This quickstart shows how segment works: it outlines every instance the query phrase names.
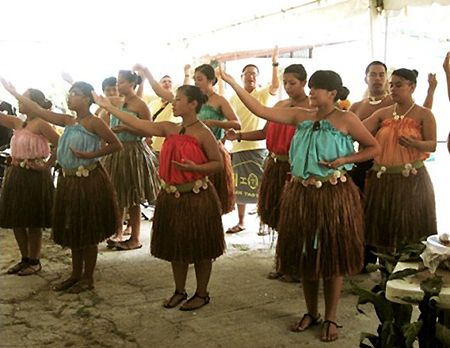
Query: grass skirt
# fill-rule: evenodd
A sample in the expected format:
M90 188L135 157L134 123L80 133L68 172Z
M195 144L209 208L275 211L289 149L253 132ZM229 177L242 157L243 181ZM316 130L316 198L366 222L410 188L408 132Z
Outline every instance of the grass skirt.
M290 170L290 166L289 162L277 161L275 162L273 158L269 157L266 163L266 166L262 177L258 201L258 215L260 216L261 222L276 230L279 217L281 200L282 195Z
M117 193L120 208L129 208L147 202L154 203L161 186L158 174L158 161L156 157L144 141L139 141L135 142L123 142L123 150L111 154L107 156L102 163L109 175Z
M2 228L46 228L51 227L51 213L53 204L54 190L53 178L50 171L38 171L17 166L8 166L2 185L0 213L0 224Z
M233 178L233 170L231 162L231 157L227 150L221 142L219 142L219 149L221 153L224 165L224 169L219 172L209 175L209 179L213 184L215 188L219 198L221 204L221 208L222 214L227 214L233 210L235 206L235 198Z
M305 187L299 182L293 179L286 185L281 204L281 211L278 225L277 262L280 267L280 272L287 275L304 277L308 279L330 278L358 273L363 268L364 249L363 226L363 215L358 188L349 177L346 183L339 181L335 186L326 181L320 189L311 184Z
M75 249L97 244L103 241L117 231L121 225L116 193L108 175L100 164L96 169L90 171L88 177L67 176L59 175L58 180L55 199L55 203L53 211L53 238L56 243L64 247L69 247Z
M174 194L170 194L163 190L159 193L154 215L151 243L151 254L156 257L171 262L196 263L207 260L212 260L222 255L225 249L224 233L220 211L220 203L213 185L208 185L208 189L201 189L197 195L193 192L182 193L178 199Z
M400 243L418 241L420 238L438 233L437 228L434 188L425 166L418 169L416 175L410 174L407 178L401 174L382 174L380 180L372 170L368 185L368 192L365 209L366 242L370 245L385 248L396 248Z

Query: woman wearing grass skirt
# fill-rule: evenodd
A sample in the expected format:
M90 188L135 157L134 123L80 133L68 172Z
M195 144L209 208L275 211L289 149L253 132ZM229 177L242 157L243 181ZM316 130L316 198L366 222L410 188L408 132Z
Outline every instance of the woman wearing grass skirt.
M13 129L14 133L10 141L12 161L6 172L2 185L0 215L0 224L2 228L13 229L15 238L19 247L23 259L7 271L8 274L16 274L23 276L35 274L41 270L40 256L42 237L42 229L51 227L51 212L53 204L54 188L53 179L50 170L56 159L56 149L52 151L52 156L48 159L50 152L49 142L57 147L59 136L48 123L39 118L32 110L27 108L24 104L19 103L19 112L27 115L25 122L15 116L0 113L0 124L5 127ZM52 103L46 99L43 93L36 89L28 89L22 96L35 102L45 109L51 108Z
M300 276L302 280L307 312L304 316L293 325L293 331L302 331L319 322L318 305L318 293L319 279L324 278L325 318L321 339L325 341L335 341L339 336L336 318L343 277L359 272L363 263L363 217L358 190L346 172L351 169L354 162L364 161L378 154L379 147L376 141L353 113L335 109L334 103L348 94L348 90L343 87L340 76L332 71L316 71L309 80L311 106L318 109L288 108L282 114L275 108L264 107L239 86L231 76L222 71L223 79L230 84L244 103L255 115L273 122L295 125L297 129L291 143L290 156L292 178L286 186L282 199L280 217L277 227L279 233L277 249L281 273ZM353 140L358 141L365 149L354 154Z
M258 198L258 214L262 223L268 226L276 231L280 212L281 197L290 171L289 152L291 141L296 129L293 125L282 124L271 122L267 122L264 129L250 132L238 133L233 130L227 130L227 140L261 140L266 139L267 147L270 154L266 161ZM308 96L305 93L304 88L307 82L307 74L305 68L300 64L293 64L284 69L283 80L285 90L289 98L278 102L274 107L283 108L298 107L311 108ZM278 262L276 262L276 270L269 273L268 279L280 279L287 282L294 282L299 281L298 277L293 277L282 274L279 270ZM279 110L280 114L283 115L283 110Z
M175 293L163 302L163 307L174 308L187 298L185 286L189 263L194 264L197 282L196 293L179 308L183 310L192 310L200 308L209 303L210 299L207 288L212 268L212 261L223 254L225 246L220 204L216 191L206 175L223 170L223 164L216 140L209 129L196 117L207 97L195 86L184 85L178 89L173 102L174 116L181 116L183 120L181 124L166 122L154 123L136 118L116 108L105 97L96 97L97 103L132 128L138 129L150 136L166 137L159 158L160 162L159 171L163 187L158 196L153 221L151 244L151 253L156 257L171 262L175 284Z
M225 129L233 129L237 130L241 129L241 124L227 99L213 91L213 87L217 82L214 69L210 64L204 64L195 68L194 77L195 85L201 89L208 98L207 102L203 105L198 116L201 121L210 128L218 143L224 165L224 170L211 175L210 179L214 186L221 202L222 214L228 214L234 209L235 203L235 195L233 177L233 171L230 154L221 141L225 135Z
M140 239L141 203L154 203L160 188L160 182L157 172L158 160L142 137L138 130L131 130L122 124L113 114L110 118L110 127L117 135L123 146L123 151L113 153L106 157L104 161L105 168L109 174L117 193L120 208L123 216L126 208L130 216L129 223L131 227L131 236L128 240L122 241L122 225L116 232L115 236L107 241L109 247L114 247L118 250L134 250L142 247ZM118 91L125 98L121 109L140 119L150 120L150 112L145 102L136 95L135 89L142 81L140 76L128 70L120 70L118 76Z
M52 219L53 238L56 244L72 249L72 272L69 278L54 286L54 291L61 291L66 290L70 293L80 293L94 288L94 274L98 251L98 244L115 232L120 224L117 197L108 175L99 162L100 157L122 149L121 143L101 119L91 114L90 107L93 101L92 92L93 88L90 84L83 82L77 82L73 84L69 92L67 103L68 108L76 112L76 118L67 114L54 113L43 108L29 99L18 94L12 85L4 82L5 88L31 111L46 121L65 127L64 133L59 140L57 151L57 160L62 168L59 172ZM102 140L106 141L106 146L100 149L100 145Z
M394 251L400 244L418 241L423 237L437 233L434 188L424 163L429 156L429 152L434 152L436 148L436 122L430 109L415 104L412 95L416 87L417 70L399 69L393 72L390 83L391 94L395 104L377 111L369 118L365 120L364 124L372 134L376 134L376 138L381 146L381 154L374 158L374 165L369 179L365 211L366 243L385 250Z

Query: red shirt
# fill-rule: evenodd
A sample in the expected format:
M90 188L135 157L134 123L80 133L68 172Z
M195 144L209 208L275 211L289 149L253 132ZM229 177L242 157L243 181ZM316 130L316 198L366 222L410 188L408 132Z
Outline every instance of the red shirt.
M203 178L206 175L195 172L181 171L176 168L172 161L182 162L182 160L190 160L197 164L203 164L209 162L201 146L196 138L190 135L182 134L170 134L164 142L160 153L159 162L159 175L162 180L171 185L179 185L195 181Z
M270 122L268 122L267 126L266 135L266 139L267 149L272 153L283 155L288 155L292 138L296 130L296 127L291 125L281 124Z

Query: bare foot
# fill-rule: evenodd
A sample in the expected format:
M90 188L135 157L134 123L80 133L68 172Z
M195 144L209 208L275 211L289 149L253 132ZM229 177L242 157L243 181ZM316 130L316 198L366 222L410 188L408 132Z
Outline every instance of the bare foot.
M132 231L131 226L127 225L127 226L123 231L123 235L127 235L125 236L131 235L131 234Z

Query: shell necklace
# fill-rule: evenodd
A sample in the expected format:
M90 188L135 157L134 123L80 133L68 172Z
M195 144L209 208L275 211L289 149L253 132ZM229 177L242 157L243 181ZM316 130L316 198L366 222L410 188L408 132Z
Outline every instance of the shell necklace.
M376 99L376 97L370 96L368 98L370 106L371 105L377 105L384 101L388 95L389 94L384 94L384 96L380 99Z
M412 104L405 113L401 115L397 114L397 108L398 104L396 102L394 106L393 116L395 120L400 120L404 119L405 116L412 110L415 105L415 104L414 100Z

